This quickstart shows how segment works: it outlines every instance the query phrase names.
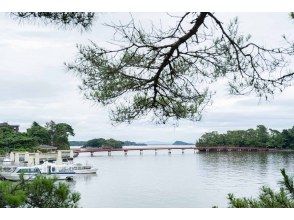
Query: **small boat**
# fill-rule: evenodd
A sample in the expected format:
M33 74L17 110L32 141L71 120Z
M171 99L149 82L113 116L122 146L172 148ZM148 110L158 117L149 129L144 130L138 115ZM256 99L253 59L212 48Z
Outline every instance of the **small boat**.
M35 167L23 167L9 166L5 166L7 167L2 167L0 172L0 176L7 180L15 181L19 181L20 180L20 176L22 173L24 180L31 180L35 178L37 174L38 175L42 173L41 172L39 168Z
M53 166L50 167L51 172L44 172L44 169L40 169L40 167L38 166L33 166L29 167L25 166L23 167L11 166L1 167L0 176L3 178L7 180L15 181L19 181L20 180L20 176L22 173L24 180L30 180L34 179L37 175L41 175L46 177L49 178L55 178L59 180L72 180L73 178L73 172L69 173L70 172L65 172L57 171L57 169Z
M85 165L78 163L77 164L73 164L72 166L75 173L76 174L95 174L97 172L97 168L93 168L93 167L89 165Z
M40 165L37 165L41 172L41 174L45 174L47 176L51 176L56 178L59 180L72 180L75 173L73 167L69 165L65 164L59 164L48 162L46 162Z

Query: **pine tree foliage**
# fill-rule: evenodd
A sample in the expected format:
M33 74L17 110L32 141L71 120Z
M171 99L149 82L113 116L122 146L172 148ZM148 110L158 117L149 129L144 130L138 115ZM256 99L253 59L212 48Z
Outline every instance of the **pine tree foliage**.
M75 28L79 28L82 30L86 30L90 29L95 18L95 13L91 12L18 12L14 13L11 13L13 17L18 19L21 21L27 21L32 22L39 21L46 24L53 24L58 26L61 28L66 28L70 27Z
M167 29L153 25L147 28L143 26L136 20L132 20L127 24L109 25L116 33L112 49L105 48L93 42L88 45L80 45L77 59L68 65L69 70L74 71L80 77L82 82L81 89L87 97L95 102L110 107L111 119L116 123L128 122L151 115L157 123L164 123L171 119L177 120L186 119L196 121L201 119L202 113L206 106L211 103L212 97L216 91L215 85L222 80L226 81L230 94L236 95L253 93L259 97L267 99L273 96L275 92L280 91L289 85L294 73L291 66L291 58L294 53L294 46L286 38L283 45L275 48L269 48L257 44L252 40L250 35L245 35L239 32L239 24L237 19L232 20L228 26L223 24L214 13L206 12L199 13L186 13L182 16L175 18L175 24Z
M200 120L204 109L212 102L212 98L218 89L217 83L225 81L230 94L237 95L253 93L259 97L267 99L291 84L294 73L291 64L293 60L294 48L293 40L289 40L284 36L281 44L276 47L268 47L255 43L250 34L244 34L240 32L238 19L233 19L227 26L212 12L189 12L179 16L171 16L175 24L165 28L159 25L143 26L138 20L132 19L126 24L106 24L116 32L111 46L106 48L92 41L87 45L79 45L77 59L67 64L68 69L76 73L82 82L80 87L87 98L110 108L110 117L114 123L128 122L150 116L158 123L165 123L171 119L175 121L182 119L188 119L194 121ZM95 13L22 12L13 14L22 20L41 20L46 24L51 23L61 26L74 26L86 29L90 27L95 17Z
M294 192L293 177L290 177L286 174L285 169L282 169L281 172L283 179L280 183L281 187L280 190L275 192L274 190L266 186L262 187L259 195L257 199L251 198L236 198L233 194L229 194L228 197L229 203L229 207L234 208L294 208Z
M36 178L30 181L25 180L21 177L21 181L16 183L8 181L0 181L0 208L14 208L18 207L27 208L74 208L78 207L78 203L80 199L80 194L76 192L73 192L68 184L63 182L60 182L53 178L47 178L43 176L37 176Z

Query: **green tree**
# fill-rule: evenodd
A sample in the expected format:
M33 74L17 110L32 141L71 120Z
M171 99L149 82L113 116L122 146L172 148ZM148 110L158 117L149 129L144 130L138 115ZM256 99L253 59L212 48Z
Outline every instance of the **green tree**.
M43 176L37 176L36 178L30 181L25 181L23 178L20 182L16 183L8 181L0 181L0 208L16 207L39 208L73 208L78 207L78 203L80 199L80 194L76 192L72 192L69 185L65 183L61 182L57 182L57 180L52 178L47 178Z
M268 130L264 125L258 125L256 129L240 130L227 131L227 132L223 134L219 134L219 133L215 131L203 134L197 142L197 146L220 146L227 145L225 146L246 147L264 147L290 149L294 149L294 126L290 129L285 129L281 132L271 129Z
M18 18L22 21L25 21L34 22L39 20L43 23L48 24L54 24L62 28L73 27L73 28L78 27L82 28L80 29L82 30L86 30L90 29L91 26L95 17L95 13L91 12L19 12L11 14Z
M24 190L20 189L19 185L13 184L11 182L5 181L0 181L0 208L4 208L9 207L13 208L18 207L24 206L26 199L26 194Z
M146 27L141 26L138 21L132 20L126 24L108 25L116 32L116 38L113 42L116 46L109 49L93 42L85 46L81 44L78 48L78 55L76 60L68 64L68 69L78 74L82 82L81 88L87 98L104 105L114 106L111 110L111 119L115 122L129 122L147 115L153 115L155 120L160 123L164 123L170 119L187 119L196 121L201 119L202 110L211 102L212 96L215 92L215 82L225 79L229 88L229 92L234 95L254 93L259 97L269 98L277 91L282 91L293 77L294 73L291 67L291 58L294 53L292 41L285 38L283 46L269 48L255 43L249 34L244 35L239 32L238 19L233 19L230 24L224 25L213 12L185 13L181 16L173 16L175 25L165 29L156 26ZM67 13L41 13L28 12L24 13L13 13L22 19L41 19L45 22L78 25L91 25L95 14Z
M107 139L107 140L103 138L97 138L99 139L94 139L87 141L84 145L84 147L106 147L121 148L123 146L124 142L115 140L113 139Z
M238 32L238 20L233 20L228 26L224 26L220 20L213 13L207 12L199 13L186 13L177 20L175 25L166 30L158 29L154 26L149 29L139 25L133 20L127 24L111 25L117 34L116 43L120 45L115 49L104 48L94 42L86 46L79 46L79 57L72 63L68 64L68 68L78 74L82 80L81 88L87 97L103 105L109 105L117 103L111 112L111 119L115 122L130 122L141 117L152 115L157 122L164 123L171 118L178 120L183 118L197 121L201 119L201 112L211 100L211 98L215 91L215 82L225 78L232 94L247 94L252 92L266 99L274 94L276 90L282 90L286 84L285 82L294 74L286 60L294 54L293 45L285 41L285 47L273 48L267 48L252 41L250 35L243 35ZM282 76L274 77L273 73L285 66L289 68Z
M268 146L272 148L282 148L284 144L284 140L282 134L277 130L269 129L270 131L270 137L268 142Z
M108 146L115 148L121 148L122 147L124 143L122 141L118 141L113 139L110 139L106 140L105 144L103 145Z
M56 146L59 149L69 149L70 145L68 140L69 136L75 136L73 128L69 125L65 123L59 123L57 124L53 121L51 121L47 123L46 124L45 128L46 127L49 133L50 137L50 142L52 146Z
M37 143L35 139L24 132L15 132L11 127L7 126L8 127L1 127L0 130L0 149L4 152L8 152L14 150L20 150L18 151L27 150L34 150L37 145Z
M68 184L61 182L57 183L55 179L38 176L32 181L25 183L24 187L26 192L26 206L32 208L36 207L41 208L76 208L80 199L80 194L75 192L71 192Z
M27 130L27 134L35 139L38 143L38 144L42 144L49 145L50 143L50 135L48 130L44 127L40 126L37 122L33 122L32 126L28 129Z
M232 208L294 208L294 192L293 177L289 177L286 173L284 169L282 169L281 172L283 179L280 183L281 187L279 191L276 192L272 189L268 187L264 186L262 187L259 195L257 199L249 198L236 198L233 194L229 194L228 196L229 202L229 206Z
M256 130L257 140L257 146L264 147L266 147L267 141L268 143L269 135L267 129L264 125L258 125Z

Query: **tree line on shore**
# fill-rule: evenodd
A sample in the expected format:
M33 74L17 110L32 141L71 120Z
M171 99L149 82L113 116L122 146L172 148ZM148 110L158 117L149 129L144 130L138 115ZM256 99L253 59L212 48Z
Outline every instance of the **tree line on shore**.
M59 149L69 149L69 144L68 137L74 135L74 131L72 127L65 123L56 123L53 121L51 121L42 126L36 122L33 122L30 128L27 129L26 132L17 132L12 129L9 125L0 127L0 154L15 150L20 151L34 151L38 146L43 145L50 145L58 148Z
M255 128L257 129L237 130L228 131L225 133L219 133L216 131L206 133L202 135L196 143L196 145L200 147L202 146L209 147L221 146L244 147L260 147L275 148L290 149L294 149L294 127L280 131L272 129L268 129L263 125L259 125Z

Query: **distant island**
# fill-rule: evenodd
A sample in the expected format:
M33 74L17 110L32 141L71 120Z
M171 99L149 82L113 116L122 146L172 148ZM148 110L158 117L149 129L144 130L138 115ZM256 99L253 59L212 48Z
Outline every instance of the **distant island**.
M121 148L124 146L147 146L147 144L143 143L138 143L130 141L123 141L112 139L97 138L86 141L70 141L70 146L74 146L91 147L106 147L117 148Z
M193 143L189 143L181 141L176 141L171 145L195 145Z

